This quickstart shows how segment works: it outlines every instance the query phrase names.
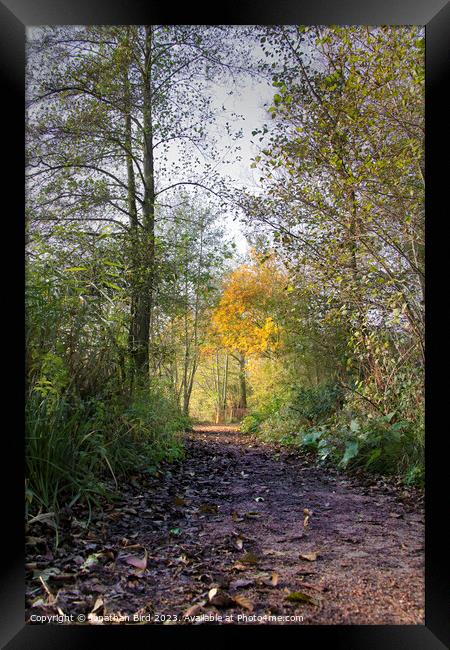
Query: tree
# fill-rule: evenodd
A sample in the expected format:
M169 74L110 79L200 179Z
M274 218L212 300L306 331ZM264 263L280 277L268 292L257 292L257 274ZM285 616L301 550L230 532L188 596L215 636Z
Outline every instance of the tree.
M221 343L239 363L240 399L239 408L247 409L247 392L245 366L247 357L256 354L269 354L278 347L280 330L271 313L280 294L284 278L281 270L269 259L262 261L254 254L253 263L241 265L230 274L225 282L221 298L212 318L213 330Z
M318 295L328 303L327 321L346 322L349 345L353 348L355 369L358 375L373 384L378 400L384 401L389 379L396 375L394 357L408 361L411 375L417 378L417 368L424 364L424 265L423 100L423 29L416 27L345 27L319 28L269 27L266 49L269 56L276 52L281 63L274 72L274 100L269 110L274 124L262 130L263 149L254 162L266 192L263 198L246 196L247 222L266 224L272 233L272 243L294 277L314 277Z
M28 44L28 137L28 212L33 232L38 228L50 235L55 223L75 221L94 234L97 227L110 223L117 233L124 232L130 261L129 286L129 346L137 371L146 375L149 363L150 322L155 299L155 247L156 205L176 187L184 185L221 193L209 158L205 138L208 125L213 118L210 99L204 89L221 68L231 68L232 39L222 39L224 30L220 27L176 26L157 26L102 26L39 28L33 31Z
M153 368L169 377L184 413L188 413L195 376L199 365L200 349L204 342L208 327L212 304L216 302L220 287L220 279L228 260L231 258L234 245L227 240L219 223L217 211L211 206L201 205L184 192L179 196L177 209L165 212L168 217L159 219L161 224L158 232L157 281L158 288L157 305L154 311L151 343Z

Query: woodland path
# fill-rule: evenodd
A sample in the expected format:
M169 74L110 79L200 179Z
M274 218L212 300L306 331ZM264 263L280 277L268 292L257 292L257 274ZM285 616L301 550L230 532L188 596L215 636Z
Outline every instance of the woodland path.
M307 457L274 445L266 445L230 426L199 426L186 436L186 459L164 467L160 475L146 478L133 477L117 503L107 505L102 513L96 514L87 533L82 524L82 511L62 536L60 547L54 555L41 537L28 547L29 574L27 615L60 613L86 616L86 622L99 623L98 616L141 615L141 622L186 624L199 623L253 623L255 616L304 617L295 619L256 619L256 623L307 624L424 624L424 522L419 493L389 485L382 481L369 483L317 466ZM305 508L311 513L305 527ZM182 619L185 613L200 619ZM44 583L37 578L44 571Z

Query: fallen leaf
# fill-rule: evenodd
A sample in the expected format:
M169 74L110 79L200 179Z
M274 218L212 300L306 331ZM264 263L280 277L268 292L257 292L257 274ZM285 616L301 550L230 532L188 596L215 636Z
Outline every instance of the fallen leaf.
M240 562L244 564L251 564L253 565L258 564L259 560L257 556L253 553L251 552L247 552L240 558Z
M101 554L100 552L97 552L90 555L85 559L80 568L82 569L86 569L98 563L100 558Z
M41 597L43 596L40 596L38 597L32 601L31 606L32 607L45 607L48 603Z
M148 555L146 550L143 558L139 558L135 556L130 555L125 558L126 563L142 571L144 571L147 567L147 563Z
M202 504L199 509L201 513L207 513L214 514L218 512L218 506L215 504Z
M309 553L301 554L299 557L304 560L310 561L312 562L317 560L318 554L317 552L313 552Z
M192 617L198 615L203 608L203 606L199 604L195 604L197 605L193 605L186 610L183 615L185 617Z
M234 599L230 597L227 593L221 591L217 590L209 590L212 591L216 591L213 597L210 597L209 600L210 604L220 608L223 607L225 608L234 605L235 603Z
M254 581L250 579L240 579L230 582L229 587L229 588L233 590L236 589L245 588L251 586L252 586Z
M45 580L49 579L51 577L61 573L60 569L59 569L55 567L48 567L50 568L42 569L38 569L33 572L33 578L35 578Z
M253 603L247 598L242 595L238 595L234 597L234 602L239 605L243 608L251 612L253 611L254 607Z
M91 613L95 613L96 612L100 609L104 607L104 602L102 597L98 597L95 602L94 606L91 612Z
M271 578L271 582L273 586L277 586L279 578L278 574L275 572L273 572Z
M308 595L302 592L292 592L287 595L285 599L289 602L297 603L298 602L302 602L318 606L318 602L315 599Z
M243 546L243 540L241 538L237 538L235 541L235 544L238 550L242 550Z
M45 523L53 528L57 528L55 517L55 513L51 512L46 513L42 513L37 515L28 521L28 526L38 522Z

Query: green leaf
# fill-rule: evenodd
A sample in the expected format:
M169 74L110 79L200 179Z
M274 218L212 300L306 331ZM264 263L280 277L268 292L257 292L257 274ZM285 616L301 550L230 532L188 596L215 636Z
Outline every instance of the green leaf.
M297 603L300 602L316 605L318 604L316 600L310 596L305 593L301 592L292 592L287 595L285 599L289 602Z
M381 456L382 452L381 448L378 448L373 450L370 454L368 459L366 463L366 467L368 467L376 460Z
M348 462L358 454L359 448L358 442L354 441L351 441L347 443L347 444L344 455L341 461L341 465L345 467L347 466Z
M113 289L121 291L122 290L119 286L105 280L104 283L107 286Z

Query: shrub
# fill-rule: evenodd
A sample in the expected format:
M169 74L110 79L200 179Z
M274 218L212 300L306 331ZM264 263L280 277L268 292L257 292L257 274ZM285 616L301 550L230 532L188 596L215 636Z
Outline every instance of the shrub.
M345 469L354 469L361 468L366 471L389 475L401 475L408 484L423 483L423 449L417 443L417 436L413 423L403 420L394 420L395 414L391 413L383 416L375 417L353 418L348 422L341 417L330 421L318 428L310 430L302 436L301 445L314 450L322 461L329 460Z
M338 410L343 402L343 391L339 384L333 382L329 382L312 387L293 387L290 396L290 408L301 420L310 425L321 423L326 420Z

